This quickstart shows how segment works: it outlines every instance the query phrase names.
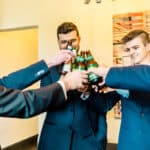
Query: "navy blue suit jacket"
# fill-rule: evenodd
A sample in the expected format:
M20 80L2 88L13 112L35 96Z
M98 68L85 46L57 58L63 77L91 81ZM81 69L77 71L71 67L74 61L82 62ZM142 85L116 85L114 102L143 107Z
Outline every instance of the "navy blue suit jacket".
M121 67L115 67L111 68L107 75L105 82L106 82L106 85L111 87L124 89L135 90L142 91L146 91L150 92L150 66L148 65L136 65L138 66Z
M23 89L30 85L41 78L42 76L48 72L48 69L44 61L40 61L40 62L34 64L30 66L10 74L0 79L0 116L13 117L27 118L45 111L49 108L54 106L64 101L64 94L61 87L56 82L54 85L46 87L42 89L23 92L19 92L21 91L8 89L6 88ZM57 97L57 101L54 101L55 97Z
M111 87L126 89L130 89L130 95L128 99L122 98L122 118L119 137L118 150L134 150L132 149L139 150L149 150L150 148L150 95L150 66L141 65L141 66L117 68L112 68L108 73L106 79L106 85L107 85Z
M37 81L45 74L48 72L48 68L45 63L44 61L40 61L27 67L16 71L17 72L14 72L0 79L0 84L1 86L5 86L6 88L23 89L27 87Z
M47 112L47 114L43 128L41 134L38 149L41 150L51 150L49 149L56 150L105 150L106 142L107 131L106 118L106 112L113 106L112 101L109 101L112 103L104 103L107 101L101 101L99 94L93 93L91 95L89 99L89 100L84 101L80 99L80 97L81 93L80 93L75 90L67 93L68 98L66 102L59 106L52 109ZM46 77L43 78L41 84L43 86L54 82L58 80L59 76L58 70L58 66L50 69L50 70ZM100 111L96 111L94 106L97 98L97 100L99 100L102 110Z
M20 90L9 89L2 86L0 86L0 116L5 117L9 117L26 118L34 116L47 110L48 109L50 109L64 102L65 100L64 93L61 86L57 83L54 83L54 84L40 89L23 91L24 92L18 91ZM55 99L57 96L57 102Z

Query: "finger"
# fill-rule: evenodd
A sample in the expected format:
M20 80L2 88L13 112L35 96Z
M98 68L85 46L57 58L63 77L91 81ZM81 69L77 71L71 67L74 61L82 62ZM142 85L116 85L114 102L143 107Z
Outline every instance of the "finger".
M84 79L88 79L88 75L82 75L81 78Z
M64 78L66 76L62 75L60 76L60 80Z
M98 87L95 87L95 92L98 92Z
M66 63L70 61L72 57L70 56L72 55L66 55L66 60L65 61Z
M82 79L82 83L85 85L89 84L88 83L88 80L86 79Z
M75 56L73 52L72 51L68 51L68 54L72 56Z
M81 89L81 90L85 88L85 85L84 84L80 84L79 88Z
M69 50L60 50L64 53L70 55L73 57L75 56L73 52Z
M72 64L73 63L75 62L75 58L73 56L71 59Z
M81 72L80 70L81 74L86 74L87 76L88 72L89 71L82 70Z
M96 88L96 85L92 85L92 88Z
M98 84L99 86L103 86L105 83L105 81L103 81Z
M76 89L80 92L82 92L82 89L80 88Z

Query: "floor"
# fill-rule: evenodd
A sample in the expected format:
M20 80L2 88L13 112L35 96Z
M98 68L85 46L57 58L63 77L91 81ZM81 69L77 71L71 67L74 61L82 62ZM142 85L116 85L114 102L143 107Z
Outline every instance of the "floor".
M108 143L110 144L107 144L107 146L106 150L117 150L117 145L112 143Z
M12 145L12 146L2 149L3 150L37 150L37 136L35 136L31 138L20 143ZM116 145L117 144L109 143L107 146L106 150L117 150Z
M6 148L1 149L4 150L37 150L37 136L34 136L29 139L23 141L10 146Z

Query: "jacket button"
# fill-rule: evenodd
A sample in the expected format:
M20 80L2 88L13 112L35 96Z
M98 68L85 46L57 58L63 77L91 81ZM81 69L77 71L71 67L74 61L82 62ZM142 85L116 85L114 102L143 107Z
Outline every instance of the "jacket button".
M37 72L36 75L36 76L40 76L44 74L45 72L45 70L41 70Z

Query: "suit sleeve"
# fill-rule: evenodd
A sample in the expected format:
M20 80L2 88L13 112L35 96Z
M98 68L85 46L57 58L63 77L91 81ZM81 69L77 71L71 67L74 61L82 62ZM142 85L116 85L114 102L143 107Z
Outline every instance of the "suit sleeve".
M89 105L93 105L93 108L97 111L101 113L105 113L111 109L121 98L121 97L120 95L115 92L117 91L113 91L113 92L104 93L98 94L100 93L96 93L92 94L92 100L90 102L92 103Z
M106 80L105 78L106 85L113 88L117 88L133 90L143 91L150 92L150 66L146 65L137 65L139 66L123 67L115 67L111 68L107 75Z
M41 78L40 87L43 87L53 83L54 81L53 82L51 78L51 74L50 69L49 71L46 75Z
M23 89L37 81L44 75L48 72L48 68L44 61L40 61L36 63L31 65L30 66L17 71L10 74L9 75L4 77L0 79L0 85L4 86L8 88L21 89Z
M40 89L34 90L30 90L22 92L18 90L8 89L4 87L1 86L0 89L0 116L7 117L11 117L26 118L31 117L38 114L43 112L60 104L64 102L65 100L64 94L62 88L58 83L57 83L52 84L52 85L44 87Z

